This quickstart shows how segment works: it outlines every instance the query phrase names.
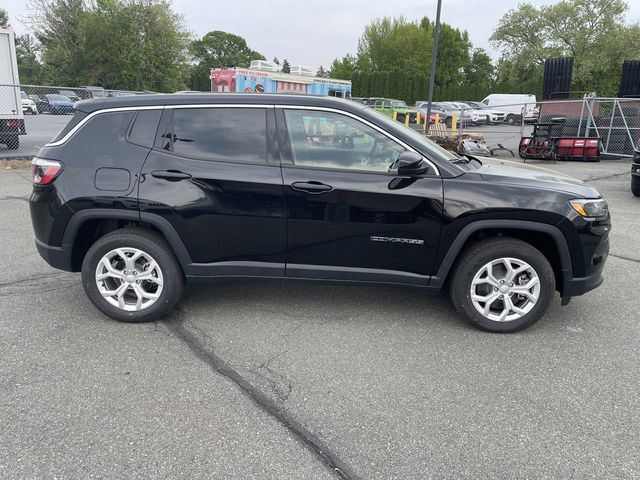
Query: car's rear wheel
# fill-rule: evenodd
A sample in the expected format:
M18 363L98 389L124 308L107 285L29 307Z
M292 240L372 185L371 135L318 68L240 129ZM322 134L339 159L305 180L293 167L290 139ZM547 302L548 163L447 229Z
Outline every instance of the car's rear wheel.
M84 259L82 267L83 286L92 303L101 311L116 320L128 322L141 322L157 320L165 315L179 299L182 293L184 282L184 276L172 250L163 238L155 232L138 228L125 228L111 233L101 238L92 245Z
M450 290L452 300L456 309L469 323L482 330L505 333L523 330L538 321L545 313L555 290L555 278L553 270L545 256L530 244L514 238L492 238L474 244L464 252L458 261L454 272Z
M640 176L632 175L631 182L631 190L634 196L639 197L640 197Z

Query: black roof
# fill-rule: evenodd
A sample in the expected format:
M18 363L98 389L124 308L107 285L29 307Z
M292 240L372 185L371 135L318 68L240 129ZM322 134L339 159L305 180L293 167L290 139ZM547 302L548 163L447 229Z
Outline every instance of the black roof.
M113 108L166 105L213 104L261 104L294 105L328 107L359 110L367 108L361 104L354 101L331 97L304 95L269 94L231 93L212 93L190 94L151 94L115 97L100 98L82 101L77 104L76 109L88 113L98 110Z

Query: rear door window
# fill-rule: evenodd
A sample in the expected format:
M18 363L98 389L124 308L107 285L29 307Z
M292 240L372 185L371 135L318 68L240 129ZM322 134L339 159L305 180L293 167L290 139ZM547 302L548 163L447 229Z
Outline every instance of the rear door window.
M218 161L267 162L267 140L266 109L262 108L178 108L173 111L173 120L170 124L163 143L163 148L182 156L203 160Z
M128 141L135 144L151 148L153 146L160 117L162 113L162 109L155 109L153 110L143 110L138 113L129 132Z

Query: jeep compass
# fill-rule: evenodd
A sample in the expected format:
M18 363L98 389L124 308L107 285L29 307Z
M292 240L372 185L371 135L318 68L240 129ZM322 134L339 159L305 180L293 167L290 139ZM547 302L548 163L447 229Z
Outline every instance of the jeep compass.
M234 94L154 95L80 101L70 122L33 160L33 187L30 208L38 252L53 268L82 273L82 283L90 300L103 313L120 321L139 322L161 318L179 301L185 282L236 277L259 277L410 286L433 294L447 288L457 312L477 328L497 332L513 332L530 326L544 315L557 290L563 304L600 285L609 247L610 218L607 203L596 189L571 177L516 162L457 155L374 110L348 100L307 96Z

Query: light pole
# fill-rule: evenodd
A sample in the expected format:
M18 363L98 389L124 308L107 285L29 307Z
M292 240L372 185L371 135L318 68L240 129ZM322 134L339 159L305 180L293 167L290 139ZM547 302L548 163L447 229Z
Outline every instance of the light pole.
M441 6L442 0L438 0L437 5L436 21L435 28L434 37L430 75L427 110L426 127L425 131L429 134L430 126L430 117L435 77L438 42L440 30L440 22Z

